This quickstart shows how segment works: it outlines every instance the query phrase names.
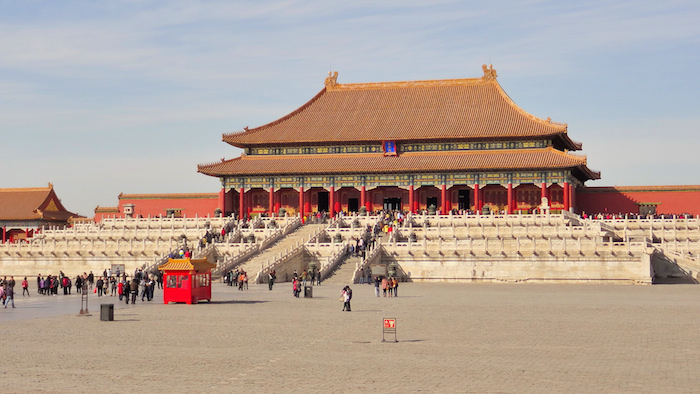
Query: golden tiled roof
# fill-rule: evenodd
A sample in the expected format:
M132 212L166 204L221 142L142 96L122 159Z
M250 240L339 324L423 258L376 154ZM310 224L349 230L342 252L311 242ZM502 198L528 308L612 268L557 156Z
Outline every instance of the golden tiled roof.
M159 270L180 271L191 271L193 270L199 273L205 273L216 267L216 264L208 262L206 259L174 259L170 258L168 262L158 267Z
M53 190L53 185L49 183L48 187L40 188L8 188L0 189L0 220L33 220L66 221L72 217L80 217L80 216L66 210L63 206Z
M508 169L508 170L531 169L580 168L593 179L598 179L600 175L586 168L586 157L562 152L551 147L546 148L451 152L419 152L404 153L397 156L385 156L381 154L357 154L291 155L274 155L270 156L244 155L238 158L208 165L199 165L198 172L213 176L257 175L255 176L292 174L338 174L361 173L414 172L445 172Z
M337 76L327 78L325 88L307 103L292 113L268 124L241 132L223 135L223 141L238 147L271 144L382 141L465 139L474 140L513 138L551 138L562 141L564 148L575 150L581 148L580 144L570 140L567 135L567 125L538 118L519 108L508 96L495 79L495 70L485 69L483 78L379 83L341 84L334 83Z

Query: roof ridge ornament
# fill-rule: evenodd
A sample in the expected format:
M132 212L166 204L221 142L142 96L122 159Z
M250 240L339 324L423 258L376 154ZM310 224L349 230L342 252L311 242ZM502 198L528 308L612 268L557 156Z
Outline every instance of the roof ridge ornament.
M337 71L333 72L329 71L328 76L325 80L324 83L327 88L335 87L338 83L337 82L338 73Z
M490 64L487 68L487 64L482 64L482 69L484 73L482 80L487 81L491 80L495 80L497 77L497 73L492 64Z

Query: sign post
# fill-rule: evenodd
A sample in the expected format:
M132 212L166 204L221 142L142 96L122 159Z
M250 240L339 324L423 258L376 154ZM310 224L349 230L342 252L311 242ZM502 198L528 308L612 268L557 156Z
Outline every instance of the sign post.
M88 286L86 281L84 281L82 286L81 293L81 309L78 316L91 316L88 309Z
M383 331L382 342L394 342L394 343L398 342L396 334L396 319L394 318L384 318L383 321ZM387 341L386 338L387 334L393 334L394 338L393 337L393 341Z

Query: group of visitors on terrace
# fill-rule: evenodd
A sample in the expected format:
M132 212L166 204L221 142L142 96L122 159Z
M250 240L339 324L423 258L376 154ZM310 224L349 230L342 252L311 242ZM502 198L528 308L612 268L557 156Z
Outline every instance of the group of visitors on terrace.
M585 219L603 220L622 219L631 219L635 220L640 219L692 219L694 216L691 214L685 213L677 215L661 214L646 215L635 213L612 213L606 212L589 214L584 211L581 213L581 217Z

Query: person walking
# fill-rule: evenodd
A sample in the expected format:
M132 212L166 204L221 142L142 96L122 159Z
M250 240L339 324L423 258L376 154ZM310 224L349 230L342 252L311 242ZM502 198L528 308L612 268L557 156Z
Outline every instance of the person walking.
M104 282L102 278L103 277L98 277L96 284L96 292L99 298L100 297L103 295L104 283Z
M21 284L23 289L23 298L26 291L28 297L30 297L30 294L28 288L28 282L27 277L24 277L24 278Z
M146 278L142 278L139 283L139 291L140 293L142 303L147 294L147 280Z
M374 281L375 291L375 293L376 297L380 297L380 293L379 290L381 282L381 280L379 276L377 276Z
M342 291L341 294L343 298L344 303L343 307L343 311L351 311L350 301L352 297L352 291L349 286L345 286Z
M131 301L132 304L135 304L138 293L139 281L139 279L135 277L132 280L130 285Z
M270 292L273 288L274 282L276 278L276 272L277 271L273 270L268 273L268 285Z
M7 286L5 289L5 295L6 299L4 304L4 308L7 308L8 304L12 303L12 308L15 308L14 299L14 286Z
M299 297L299 291L300 293L299 286L300 286L299 282L297 278L294 278L293 281L293 293L294 297Z

